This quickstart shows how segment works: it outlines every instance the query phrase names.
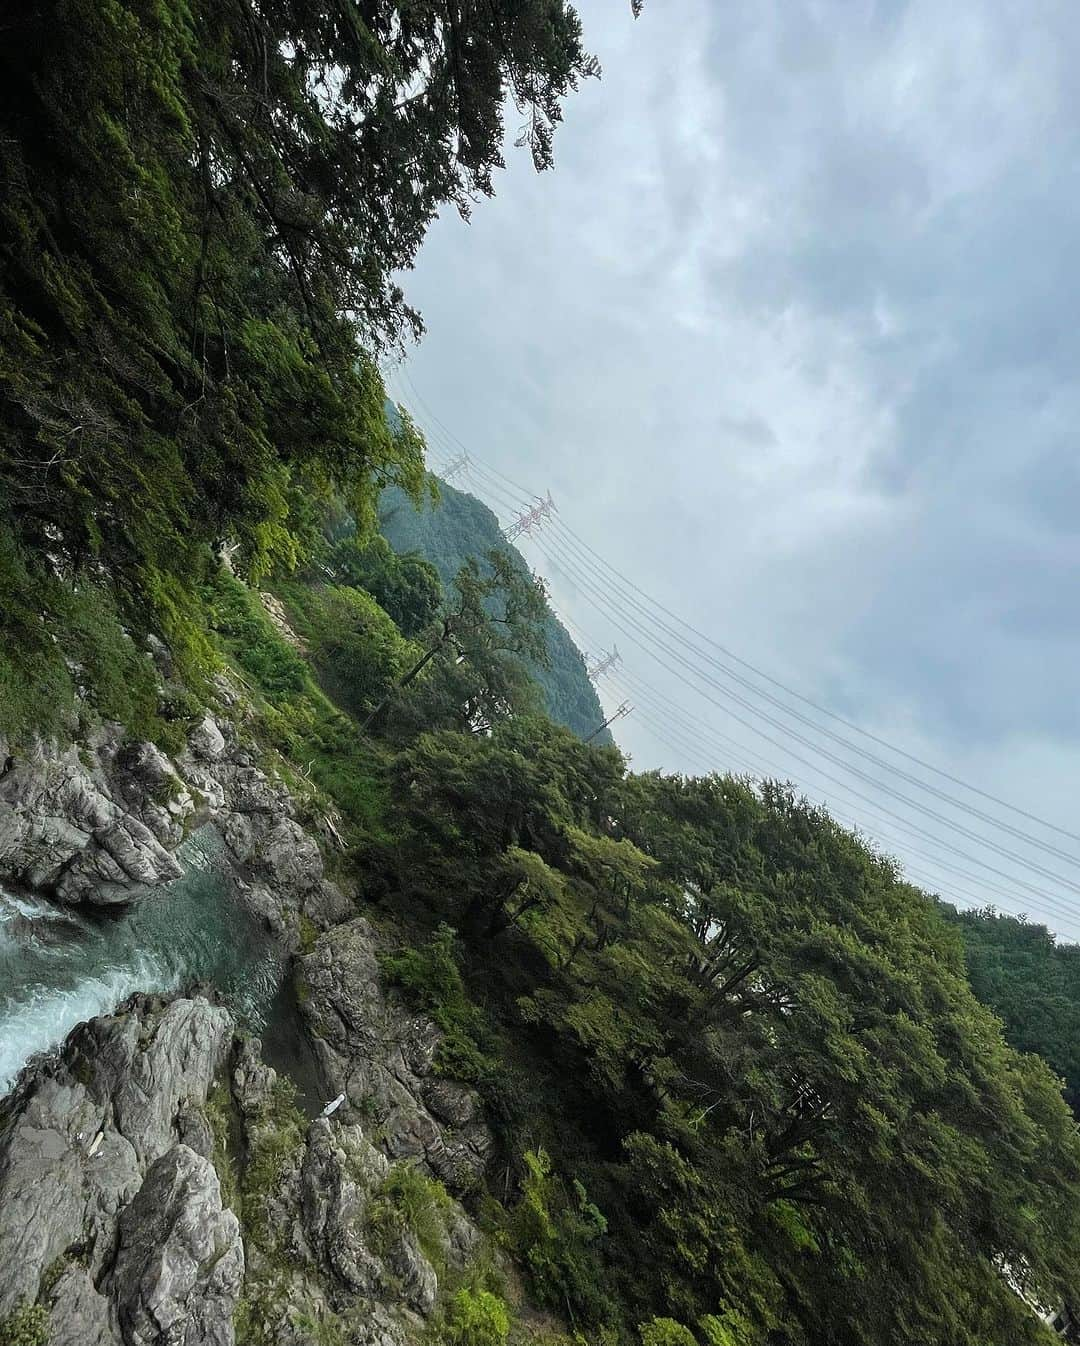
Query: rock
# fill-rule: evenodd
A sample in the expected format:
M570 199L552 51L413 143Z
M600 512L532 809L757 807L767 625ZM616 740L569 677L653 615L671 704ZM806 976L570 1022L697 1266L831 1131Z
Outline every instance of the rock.
M208 712L189 735L189 747L194 756L207 761L217 761L225 751L226 740L218 724Z
M221 1207L218 1177L211 1163L184 1145L176 1145L152 1164L138 1193L120 1218L118 1251L107 1285L116 1302L118 1318L127 1346L234 1346L233 1316L243 1283L244 1257L237 1216Z
M412 1015L395 997L388 997L381 986L374 931L364 919L355 919L327 930L301 964L304 992L302 1006L331 1095L344 1091L347 1101L341 1110L344 1122L358 1119L362 1110L375 1119L387 1153L394 1159L418 1159L454 1192L463 1192L474 1186L483 1171L494 1142L481 1118L475 1094L464 1085L431 1074L441 1033L428 1019Z
M56 1057L35 1061L10 1097L0 1138L0 1320L20 1302L39 1300L50 1308L52 1346L233 1346L233 1316L242 1294L258 1310L260 1339L277 1346L310 1346L312 1321L368 1346L408 1346L420 1340L437 1297L438 1276L384 1185L392 1167L388 1149L415 1151L430 1167L438 1155L477 1154L473 1102L411 1073L407 1062L430 1062L429 1027L380 996L370 930L358 921L342 960L324 945L326 964L344 977L346 966L375 980L359 986L349 1014L375 1013L367 1032L405 1035L421 1045L365 1066L393 1107L392 1145L373 1142L358 1121L340 1118L348 1106L301 1129L283 1107L278 1080L252 1039L238 1036L228 1012L200 997L133 997L121 1010L77 1028ZM261 1199L261 1222L250 1225L251 1257L246 1258L237 1217L223 1206L206 1100L213 1083L229 1079L237 1129L236 1163L259 1153L273 1155L273 1176ZM459 1205L445 1212L444 1251L451 1266L462 1267L480 1238ZM464 1121L460 1131L438 1123L420 1100L424 1087L434 1084L445 1114Z
M305 1234L315 1261L354 1294L370 1295L379 1284L382 1272L381 1263L368 1246L364 1234L364 1216L371 1194L390 1170L387 1159L366 1142L359 1127L339 1128L323 1117L311 1124L301 1172L301 1207Z
M232 1019L226 1010L203 999L177 999L155 1013L153 998L136 997L136 1011L95 1019L75 1031L68 1047L93 1072L89 1091L104 1104L109 1104L116 1129L131 1142L141 1163L153 1161L176 1142L179 1121L193 1103L201 1107L213 1080L221 1071L232 1037Z
M121 1339L113 1323L110 1302L96 1289L86 1268L76 1264L68 1264L45 1298L49 1308L49 1346L122 1346Z
M435 1306L438 1288L437 1275L421 1250L415 1234L411 1230L405 1229L392 1242L385 1255L385 1263L407 1306L426 1317Z
M127 1010L84 1024L71 1035L59 1060L46 1061L30 1069L13 1095L0 1149L0 1316L23 1298L36 1296L43 1274L74 1245L85 1255L92 1275L100 1273L112 1256L118 1216L140 1188L147 1166L175 1146L183 1128L192 1136L192 1111L201 1107L233 1036L228 1012L201 999L180 999L166 1005L149 997L137 997Z

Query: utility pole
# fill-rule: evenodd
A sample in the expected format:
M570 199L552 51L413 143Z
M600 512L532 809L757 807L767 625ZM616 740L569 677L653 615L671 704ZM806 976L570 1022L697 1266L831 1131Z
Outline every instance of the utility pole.
M539 529L545 521L557 510L549 491L546 499L537 498L536 505L519 513L517 519L503 531L504 538L510 543L523 535L531 535L534 529Z
M613 667L621 660L621 656L615 646L610 654L603 654L587 666L587 672L590 679L595 683L602 675Z
M443 480L450 481L457 474L468 469L470 465L470 461L467 452L464 452L452 460L440 474Z
M606 728L610 726L615 720L622 718L631 713L633 708L624 700L617 709L599 726L583 740L587 743Z

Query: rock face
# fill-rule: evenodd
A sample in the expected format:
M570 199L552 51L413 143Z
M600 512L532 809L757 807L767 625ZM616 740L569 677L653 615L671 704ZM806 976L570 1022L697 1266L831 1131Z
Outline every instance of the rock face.
M152 887L180 876L176 848L195 828L212 821L225 838L229 868L251 905L277 933L295 936L298 914L302 911L320 928L351 913L351 908L335 886L326 881L319 846L297 821L297 807L286 785L255 764L236 731L244 716L243 702L224 677L217 684L218 699L227 712L220 722L207 712L190 733L187 747L173 761L150 743L124 743L117 725L100 726L73 747L41 741L13 756L0 737L0 762L8 763L0 777L0 880L75 905L114 905L130 902Z
M312 952L301 961L302 1007L331 1096L344 1093L347 1099L341 1110L344 1120L373 1117L392 1158L418 1160L453 1192L465 1192L476 1184L491 1154L492 1137L480 1114L477 1098L468 1087L437 1074L432 1067L442 1035L429 1019L411 1014L381 985L375 935L368 922L359 917L322 934Z
M208 1162L182 1143L180 1125L187 1110L202 1107L232 1043L232 1023L226 1011L202 999L161 1002L139 997L124 1012L91 1021L71 1035L59 1059L32 1067L7 1101L0 1160L0 1318L44 1292L51 1309L52 1341L157 1344L232 1343L232 1316L242 1275L243 1257L235 1216L222 1211L216 1175ZM180 1321L196 1323L196 1335L178 1335ZM193 1318L190 1309L196 1299L202 1307Z
M361 1346L412 1346L423 1337L438 1296L439 1274L387 1185L396 1161L355 1122L340 1114L306 1122L252 1040L237 1035L229 1012L203 998L136 997L115 1014L93 1020L72 1033L58 1056L29 1066L0 1116L0 1322L21 1304L38 1302L49 1310L49 1346L235 1346L237 1321L266 1346L304 1346L314 1340L346 1340ZM479 1238L462 1209L440 1197L438 1266L461 1267ZM404 1096L394 1092L399 1115L406 1113Z
M231 1346L234 1340L232 1318L243 1280L244 1258L237 1217L232 1211L222 1210L218 1177L210 1161L180 1143L166 1152L150 1167L138 1193L120 1217L116 1259L108 1282L124 1340L135 1344L167 1343L171 1346Z

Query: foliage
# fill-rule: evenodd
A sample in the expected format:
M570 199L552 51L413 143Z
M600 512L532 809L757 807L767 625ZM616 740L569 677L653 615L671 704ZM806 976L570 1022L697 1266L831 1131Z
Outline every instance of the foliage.
M698 1346L691 1331L673 1319L665 1317L657 1317L639 1326L642 1346Z
M422 442L406 415L388 425L376 356L420 327L393 276L409 266L438 207L450 201L465 213L477 194L490 194L502 151L506 98L522 109L534 164L547 167L562 98L597 67L582 49L579 20L563 0L501 1L479 9L456 3L248 4L233 0L29 0L6 23L0 53L0 236L0 521L33 556L34 587L53 565L70 583L107 575L121 593L124 621L159 633L177 657L198 623L187 584L208 548L233 540L238 564L253 580L295 565L319 540L319 505L338 493L365 534L371 531L377 491L393 481L415 496L422 487Z
M39 1304L22 1304L0 1322L0 1346L48 1346L49 1338L49 1315L46 1308Z
M214 1084L208 1093L205 1106L205 1111L213 1139L213 1163L219 1179L222 1206L240 1213L242 1198L233 1132L235 1123L233 1101L227 1084L219 1081Z
M405 948L382 957L381 965L388 982L405 989L442 1029L444 1035L438 1049L435 1064L440 1071L462 1081L479 1084L488 1079L494 1064L485 1054L476 1040L483 1033L483 1018L468 996L455 955L456 932L443 922L426 945Z
M445 1262L447 1246L446 1220L451 1204L449 1194L441 1183L426 1176L414 1165L405 1162L394 1165L372 1198L367 1217L376 1245L383 1249L406 1228L414 1235L422 1253L435 1269L440 1272Z
M529 572L522 555L503 539L498 518L475 497L440 481L437 498L413 503L403 491L388 487L379 502L380 526L393 546L402 554L419 553L435 566L445 586L450 584L466 560L478 558L495 547L503 550L523 576ZM530 675L542 690L544 707L551 718L584 738L602 724L604 715L579 650L549 608L543 618L543 635L547 656L543 662L525 661ZM593 740L600 744L611 743L610 732L605 729Z
M604 1289L602 1267L594 1245L607 1231L607 1222L597 1206L589 1200L583 1184L575 1180L569 1190L555 1173L550 1158L543 1149L525 1154L525 1174L520 1202L515 1212L512 1229L513 1246L529 1273L532 1287L540 1302L561 1312L567 1304L593 1328L601 1327L615 1311Z
M459 931L452 968L490 1023L486 1051L501 1058L492 1105L508 1146L525 1152L508 1231L536 1296L587 1334L606 1328L628 1343L637 1324L668 1316L714 1346L861 1346L868 1341L969 1346L1003 1338L1032 1345L1045 1337L1037 1320L999 1271L1006 1265L1032 1300L1067 1303L1080 1242L1080 1140L1051 1075L1036 1059L1015 1054L969 988L960 943L934 903L826 815L779 786L730 779L627 775L617 753L584 745L546 721L517 717L478 737L447 730L422 735L393 761L388 778L400 826L390 883L420 927L445 920ZM463 993L445 963L420 975L431 1005Z
M391 618L369 594L350 586L304 586L284 583L278 588L299 631L306 639L312 663L324 687L343 708L362 716L387 696L417 654L414 647L405 642Z
M154 739L169 747L178 747L182 734L158 708L158 677L148 653L139 649L124 627L115 591L100 578L88 578L77 584L54 573L29 566L12 533L0 523L0 591L4 596L2 615L4 639L0 647L0 731L19 741L33 732L48 734L63 731L72 714L77 686L84 691L90 706L104 719L121 722L137 736ZM176 712L182 719L185 707L178 706Z
M269 621L256 593L223 570L218 572L206 586L209 622L212 628L227 641L240 667L257 682L262 692L269 697L274 698L302 690L310 682L306 663L278 634Z
M328 699L316 683L309 665L275 628L257 595L235 578L220 570L201 592L208 618L223 653L255 681L249 687L260 704L263 725L271 747L280 752L283 770L288 760L304 764L307 773L288 782L298 796L317 788L340 810L346 836L354 841L386 838L385 795L382 763L376 751L358 735L356 724ZM317 823L328 805L321 800L312 821Z
M282 1232L275 1228L270 1216L272 1202L279 1191L283 1172L301 1151L306 1123L296 1104L295 1088L287 1078L278 1075L263 1104L259 1114L248 1122L249 1145L240 1179L240 1198L245 1236L264 1253L273 1253L277 1248Z
M430 630L423 634L424 653L399 681L389 731L399 737L412 735L420 726L449 725L478 734L487 733L498 722L525 711L532 703L532 686L520 661L521 657L543 658L542 637L539 626L544 610L544 592L539 578L516 571L502 551L490 550L483 564L472 559L465 563L453 580L453 592ZM392 700L388 695L366 723L374 722ZM401 696L409 688L408 700Z
M956 922L963 940L966 963L974 993L1004 1021L1006 1037L1018 1050L1038 1053L1065 1082L1065 1096L1076 1116L1080 1116L1080 945L1058 942L1045 926L987 909L959 912L945 906L945 913Z
M339 539L330 550L326 563L338 583L367 590L390 616L406 637L416 636L434 621L442 602L442 583L435 567L416 553L397 554L381 534L362 542L353 535Z
M510 1329L510 1316L506 1305L498 1296L487 1290L472 1290L463 1287L452 1297L446 1313L443 1337L448 1346L504 1346Z

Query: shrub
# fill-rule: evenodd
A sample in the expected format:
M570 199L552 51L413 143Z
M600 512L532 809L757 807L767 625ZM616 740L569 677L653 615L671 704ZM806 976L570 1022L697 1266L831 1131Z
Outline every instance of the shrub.
M394 1166L374 1196L368 1215L375 1242L384 1252L391 1240L406 1228L413 1233L424 1256L439 1271L444 1263L446 1250L446 1218L452 1202L444 1186L439 1182L427 1177L411 1164L402 1163Z
M449 1077L480 1085L490 1078L495 1065L476 1041L483 1028L483 1017L469 997L455 955L456 931L442 922L429 943L422 947L405 949L382 957L382 967L388 982L406 989L443 1031L444 1036L435 1059L436 1069Z
M525 1154L526 1173L521 1200L513 1215L512 1234L516 1251L527 1268L537 1299L560 1313L567 1304L594 1328L614 1318L614 1307L604 1287L604 1275L595 1244L606 1232L607 1222L580 1182L575 1180L570 1191L554 1172L548 1155L542 1150Z
M49 1314L45 1307L39 1304L23 1304L7 1317L0 1321L0 1346L48 1346L49 1334Z
M503 1346L509 1333L510 1317L506 1304L500 1297L486 1290L472 1291L464 1287L454 1295L447 1310L444 1339L448 1346Z
M670 1318L655 1318L638 1326L643 1346L697 1346L694 1336L685 1326Z
M311 630L311 652L316 666L332 692L346 708L358 713L366 713L389 693L406 668L410 649L390 617L369 594L346 586L317 590L308 606L307 615Z

